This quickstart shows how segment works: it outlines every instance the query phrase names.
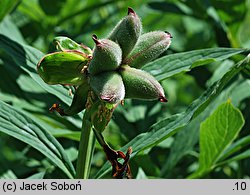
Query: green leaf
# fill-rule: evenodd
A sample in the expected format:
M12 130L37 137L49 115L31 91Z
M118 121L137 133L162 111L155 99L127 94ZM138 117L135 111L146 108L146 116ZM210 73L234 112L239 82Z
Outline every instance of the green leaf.
M189 71L194 67L203 65L216 61L221 61L226 59L232 56L240 53L250 51L246 49L221 48L213 48L211 49L204 49L191 51L168 55L160 58L156 60L145 65L142 69L152 74L158 80L163 80L176 74Z
M37 66L38 73L47 84L60 84L79 85L85 82L87 82L83 73L82 72L84 66L89 62L89 58L87 56L83 55L82 56L80 52L72 51L67 51L62 52L57 52L45 55L39 62Z
M70 104L72 100L70 96L68 94L68 90L64 87L60 85L56 86L50 86L45 83L44 82L38 74L36 70L36 65L39 61L44 55L43 53L36 49L26 45L18 43L5 36L0 33L0 50L4 51L8 56L14 60L15 64L19 67L19 66L26 72L43 88L48 92L56 96L64 102L69 105Z
M17 177L13 172L12 170L8 170L0 176L0 179L17 179Z
M237 161L248 158L250 157L250 149L249 149L245 151L240 153L240 154L237 155L232 157L233 158L230 158L217 164L216 166L219 166L230 163L230 162Z
M55 37L53 41L57 48L57 49L62 51L69 50L76 50L83 53L89 55L87 54L92 54L92 50L88 47L82 44L81 45L79 44L67 37L61 36L57 36L59 37Z
M220 161L221 161L225 159L236 152L242 149L248 145L250 145L250 135L248 136L246 136L237 141L229 146L223 153L219 160Z
M65 4L66 2L66 0L55 1L53 4L54 5L52 5L50 0L39 0L39 2L40 6L47 15L51 15L56 16L54 15L59 15L61 10Z
M4 102L0 101L0 131L18 139L28 144L36 149L43 154L49 159L65 173L69 178L73 178L75 174L74 168L72 164L69 160L63 148L55 138L35 122L28 117L22 112L13 108Z
M0 3L0 21L16 6L19 1L20 0L1 0Z
M43 179L45 174L45 172L40 172L35 174L34 174L27 178L28 179Z
M199 140L199 131L200 123L206 119L218 106L224 102L229 98L232 99L232 103L236 106L246 98L250 97L250 91L246 89L250 88L250 81L240 78L235 82L234 82L225 90L212 102L210 104L204 111L180 131L179 131L175 137L174 143L170 146L170 153L167 158L165 165L163 165L161 172L161 176L169 177L169 173L171 176L171 171L182 158L190 152L193 151L194 146ZM227 71L229 70L224 67ZM232 153L234 149L232 148ZM228 149L232 147L230 146Z
M13 21L11 17L10 16L6 16L0 23L0 32L1 32L0 34L10 37L14 40L19 42L20 43L25 43L25 42L24 38L23 38L21 33L16 25Z
M163 12L172 13L183 15L192 15L192 10L186 6L184 6L181 4L176 3L160 2L151 2L147 4L149 5L148 6L153 9L158 10Z
M171 136L177 132L183 127L190 123L190 121L194 118L205 109L214 98L220 94L226 84L236 75L249 64L249 59L245 57L245 60L241 61L237 64L231 69L219 80L210 87L196 100L188 107L186 111L163 119L151 127L148 132L142 133L137 136L124 146L121 150L125 152L127 148L131 146L133 150L131 157L135 156L138 153L157 144ZM101 170L97 173L96 178L100 178L110 170L110 167L108 163L105 163Z
M244 119L240 111L233 106L229 100L228 102L224 103L217 108L212 115L205 120L201 125L200 130L200 148L199 165L199 169L188 178L199 178L211 171L214 168L220 157L228 146L230 145L237 136L244 124Z

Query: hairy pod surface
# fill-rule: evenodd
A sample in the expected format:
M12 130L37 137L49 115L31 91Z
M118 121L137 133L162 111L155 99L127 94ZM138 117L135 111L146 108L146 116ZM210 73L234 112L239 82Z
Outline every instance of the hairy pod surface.
M157 99L163 102L166 102L167 100L165 97L163 88L160 84L153 76L146 72L145 71L129 67L130 66L124 66L120 69L125 89L125 98L141 99L148 100L153 100Z
M142 29L142 25L140 19L136 13L130 8L128 8L128 15L121 20L115 27L108 37L108 39L109 39L118 43L120 46L122 50L122 58L124 59L132 50L136 43L138 39L141 34Z
M107 72L104 72L90 77L90 85L94 92L98 97L101 100L109 103L114 104L124 99L125 94L125 90L122 79L120 75L120 74L115 71L111 71Z
M123 62L123 64L127 64L131 66L131 67L140 68L147 63L155 59L161 54L168 49L171 43L171 39L172 37L170 33L162 31L154 31L152 32L146 33L139 37L139 39L137 43L132 51L129 55Z
M93 54L93 57L89 65L88 69L89 73L94 75L99 73L107 71L111 71L117 69L121 62L122 58L122 52L120 46L111 40L105 39L98 40L96 36L94 35L93 34L93 39L96 45L95 46Z

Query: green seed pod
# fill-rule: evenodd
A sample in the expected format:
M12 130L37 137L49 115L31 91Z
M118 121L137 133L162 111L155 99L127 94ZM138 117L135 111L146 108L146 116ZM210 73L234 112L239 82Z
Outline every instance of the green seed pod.
M170 33L161 31L154 31L152 32L146 33L139 37L139 39L136 45L132 51L129 55L123 62L123 64L127 64L131 66L136 68L140 68L147 63L155 59L161 54L165 51L167 50L171 43L171 39L172 37Z
M134 11L130 8L128 8L128 15L119 22L114 29L107 38L118 43L120 46L122 50L122 57L123 59L131 52L137 41L141 33L142 29L142 27L140 19Z
M89 65L89 73L94 75L105 71L109 71L117 69L121 62L122 52L120 47L119 46L119 45L112 41L107 39L103 39L99 40L97 39L96 35L93 35L93 39L96 45L93 53L93 57Z
M151 75L145 71L129 67L130 66L124 66L120 69L125 89L125 98L140 99L149 100L153 100L158 99L162 102L167 102L167 99L165 98L164 91L162 87L158 81Z
M114 71L109 71L111 72L104 72L90 77L90 85L92 89L101 101L102 100L108 103L114 104L124 99L125 91L122 79L119 73L118 73Z
M89 90L90 88L88 84L89 83L84 83L77 87L77 88L72 101L71 105L66 109L60 108L61 107L57 104L54 104L50 109L50 111L54 111L54 110L58 112L61 116L71 116L77 114L83 110L84 109L85 109L86 104Z

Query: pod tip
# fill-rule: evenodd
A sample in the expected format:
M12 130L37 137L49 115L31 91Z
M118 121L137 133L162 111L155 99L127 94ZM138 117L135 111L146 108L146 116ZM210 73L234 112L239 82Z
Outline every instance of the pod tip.
M162 95L159 99L160 102L168 102L168 100L163 96Z
M96 35L94 35L96 34L92 35L92 38L96 45L101 44L101 43L98 39Z
M130 7L128 7L128 16L130 14L134 14L135 15L136 14L134 10Z
M174 38L173 37L170 32L166 31L165 32L170 38Z

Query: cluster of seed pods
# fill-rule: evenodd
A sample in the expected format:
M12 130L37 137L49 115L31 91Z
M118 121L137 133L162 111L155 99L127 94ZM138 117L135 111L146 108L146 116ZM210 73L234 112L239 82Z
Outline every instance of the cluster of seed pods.
M128 8L128 15L123 18L114 28L107 38L103 39L98 39L96 35L92 36L95 46L93 50L82 44L78 44L72 40L66 37L55 37L54 42L59 51L46 55L38 62L37 69L40 76L47 84L56 85L54 84L70 85L75 88L74 96L71 105L65 109L61 108L59 104L54 104L49 110L56 111L61 115L74 115L80 112L86 108L91 123L97 138L99 137L101 143L107 156L113 167L113 176L118 178L123 177L124 173L130 178L130 171L128 161L132 150L130 147L126 155L119 151L115 151L108 146L101 134L111 119L115 107L126 98L148 100L158 100L162 102L167 102L163 89L159 82L150 74L140 69L144 65L160 56L163 52L167 50L171 43L171 34L163 31L155 31L142 34L142 26L141 21L137 14L130 8ZM125 162L122 164L116 159L123 158Z
M121 20L110 34L107 39L98 39L94 34L93 39L96 45L93 54L93 58L89 65L88 70L90 74L90 86L99 98L100 100L115 104L125 98L152 100L158 99L163 102L167 101L164 94L164 90L156 79L145 71L139 70L142 66L156 58L166 50L167 50L171 42L171 37L170 33L162 31L155 31L147 33L141 35L142 27L140 19L134 11L130 7L128 10L128 15Z
M111 118L114 107L120 102L127 98L147 100L160 100L162 103L167 101L162 87L158 81L148 73L139 69L144 65L160 56L163 52L167 50L171 43L171 34L163 31L155 31L142 34L142 26L141 21L137 14L130 8L128 8L128 15L123 18L114 28L107 38L103 39L98 39L96 35L91 36L96 45L93 50L83 45L80 45L68 38L64 37L57 37L54 41L57 47L61 51L46 55L38 64L37 68L39 74L44 81L49 84L54 84L73 85L76 89L72 103L70 107L66 109L60 108L58 104L54 104L51 109L57 111L62 115L73 115L78 113L90 105L94 104L95 112L92 123L98 131L103 131ZM95 103L88 100L90 90L98 98L99 102Z

